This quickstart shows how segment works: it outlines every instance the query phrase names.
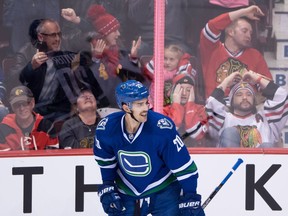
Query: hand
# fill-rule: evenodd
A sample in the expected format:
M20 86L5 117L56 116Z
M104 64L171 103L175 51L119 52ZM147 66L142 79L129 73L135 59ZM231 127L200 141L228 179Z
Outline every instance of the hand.
M247 82L251 84L255 84L258 78L262 76L261 75L255 72L250 70L248 71L246 70L243 74L243 81Z
M61 12L61 16L66 20L72 22L76 24L79 24L80 22L80 17L76 15L75 11L73 10L75 9L69 8L64 8L66 9L62 9Z
M181 86L181 84L177 84L174 89L172 95L172 103L176 103L181 104L181 97L183 89Z
M181 216L205 216L204 210L202 209L201 204L201 195L197 194L185 194L185 195L180 197L179 209L180 213Z
M130 55L131 58L137 58L138 56L138 49L140 48L141 44L141 36L140 36L137 41L137 43L134 39L132 42L132 45Z
M227 87L230 87L242 80L242 76L240 72L236 71L238 72L234 72L232 73L224 79L220 85L218 85L218 87L222 87L223 91L225 91ZM242 69L245 70L247 69Z
M188 101L189 102L195 102L195 97L194 86L192 86L190 90Z
M106 46L106 42L102 39L93 39L91 42L91 48L92 54L98 56L102 56L104 50Z
M243 81L250 83L252 85L258 84L262 90L263 89L266 88L269 83L271 80L269 78L255 72L251 70L247 71L243 74Z
M42 52L39 52L38 48L36 53L32 58L31 62L33 70L34 70L39 67L48 60L48 55L47 57L46 53Z
M102 184L98 189L98 195L102 204L104 210L107 214L112 215L119 215L125 211L126 210L122 203L121 199L118 193L114 184Z
M246 17L252 20L257 20L261 19L258 17L263 16L265 16L261 9L257 6L255 5L253 5L244 9L245 13L244 13Z

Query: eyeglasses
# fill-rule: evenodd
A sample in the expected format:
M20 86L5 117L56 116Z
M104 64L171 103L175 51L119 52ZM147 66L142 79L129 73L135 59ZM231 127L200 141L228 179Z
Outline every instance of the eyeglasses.
M54 33L49 33L51 34L45 33L39 33L45 36L55 38L56 36L61 37L62 36L62 32L58 32Z
M31 101L26 101L28 102L19 102L12 105L14 109L19 109L20 107L24 107L24 108L28 106L29 106L29 105Z

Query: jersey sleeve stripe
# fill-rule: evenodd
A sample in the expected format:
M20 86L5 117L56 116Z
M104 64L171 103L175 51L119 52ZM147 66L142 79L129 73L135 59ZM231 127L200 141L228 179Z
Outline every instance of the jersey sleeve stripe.
M177 169L173 170L171 170L174 174L182 171L186 169L194 163L193 159L190 157L190 160L185 164Z
M194 176L198 174L198 171L194 171L196 172L191 173L181 176L177 177L178 181L184 180L190 178L192 176Z
M204 29L203 28L203 32L205 37L206 38L213 43L215 43L220 39L221 33L220 33L217 35L212 32L209 27L208 23L207 23Z

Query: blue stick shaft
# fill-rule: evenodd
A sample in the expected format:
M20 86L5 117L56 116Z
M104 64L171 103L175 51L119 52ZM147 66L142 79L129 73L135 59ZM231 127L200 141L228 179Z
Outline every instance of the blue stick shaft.
M222 181L214 190L202 205L203 210L210 202L213 198L219 191L222 187L236 170L243 162L244 161L240 158L238 158L237 162L236 162L232 168L232 169L226 176Z

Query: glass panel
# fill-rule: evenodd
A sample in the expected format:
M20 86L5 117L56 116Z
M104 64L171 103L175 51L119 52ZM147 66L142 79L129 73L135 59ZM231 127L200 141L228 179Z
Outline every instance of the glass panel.
M139 80L150 88L150 101L152 110L155 96L152 90L156 82L164 82L163 114L170 116L179 130L180 135L185 134L185 142L188 147L219 147L219 137L224 127L232 127L225 139L229 146L240 146L240 144L232 145L232 137L242 138L241 146L257 147L263 142L259 147L287 147L287 127L283 94L287 95L286 79L288 46L287 41L286 19L283 13L285 1L261 0L252 1L182 0L165 0L165 41L163 71L163 80L154 80L154 52L154 0L68 0L21 0L15 1L1 0L0 51L1 71L0 82L0 98L3 104L0 108L0 118L13 111L11 104L10 92L15 86L24 85L31 89L35 99L35 111L46 117L56 125L55 131L59 133L63 123L77 112L77 99L81 91L87 88L91 90L97 102L97 108L109 108L108 114L119 109L113 89L120 83L129 79ZM253 92L252 108L256 104L258 111L249 121L243 117L243 112L235 111L235 98L236 90L229 96L231 86L226 87L221 85L228 75L238 71L243 79L245 68L262 75L246 75L244 81L249 81L252 88L245 88ZM259 5L254 14L259 15L259 21L240 20L243 24L236 22L227 29L232 19L240 15L235 13L229 17L228 12L236 11L242 8L247 8L247 5ZM224 100L227 106L225 108L216 96L223 94L223 89L214 89L220 85L224 90ZM273 80L286 91L281 92L272 84L267 85L266 80ZM207 105L207 98L213 94L212 100ZM241 118L233 117L232 113L242 116ZM259 96L258 89L262 89L263 95ZM261 17L260 10L266 15ZM96 3L103 7L95 7ZM234 84L239 78L235 77ZM244 116L249 115L248 110ZM232 132L238 135L232 136ZM244 23L246 28L242 29Z

